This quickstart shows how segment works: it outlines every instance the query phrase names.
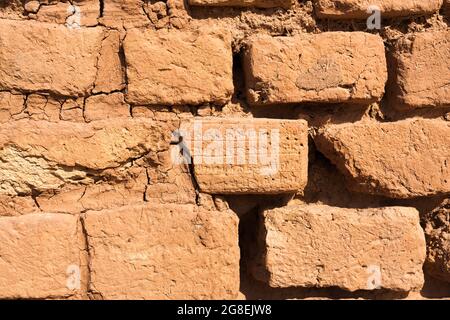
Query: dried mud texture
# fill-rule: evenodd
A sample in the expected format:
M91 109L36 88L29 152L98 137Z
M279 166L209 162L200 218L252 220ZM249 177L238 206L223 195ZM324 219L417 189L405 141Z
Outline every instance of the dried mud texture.
M239 286L239 249L237 241L237 220L235 214L229 210L221 211L211 211L190 205L150 205L131 206L105 212L87 212L83 219L90 250L90 290L105 299L228 299L237 297Z
M197 33L173 31L169 32L165 31L134 31L128 31L124 46L127 64L128 92L127 101L134 104L161 104L165 105L178 104L199 104L207 102L226 103L231 97L233 88L232 77L232 66L231 39L225 35L210 35L203 33Z
M449 164L450 154L450 123L447 121L427 119L414 119L388 123L366 122L351 124L330 125L321 129L315 138L315 142L318 149L335 164L348 179L349 187L355 191L396 198L409 198L450 193L450 168Z
M448 251L445 217L449 193L449 120L448 60L449 1L423 1L375 1L383 10L380 30L369 30L366 21L367 13L363 1L322 1L294 0L4 0L0 2L0 234L0 297L6 299L243 299L396 299L449 298ZM197 121L221 134L228 129L257 128L263 131L258 144L269 138L263 158L271 158L276 142L263 130L280 129L279 161L274 175L260 175L265 163L199 164L196 148L179 150L187 141L178 133L184 125ZM372 252L378 252L389 264L381 264L382 287L366 289L371 274L363 274ZM259 238L265 212L278 212L269 218L280 223L279 238ZM296 224L304 211L314 211L307 220L321 226L313 235L306 225ZM288 237L290 247L285 255L272 243ZM268 264L260 257L268 250L282 262ZM307 250L300 232L310 235L314 250ZM427 259L422 272L424 255L423 234L427 237ZM293 259L296 254L314 256L317 260ZM362 258L353 264L341 256ZM267 266L273 273L273 283L267 278ZM187 155L194 156L194 163L186 163ZM297 271L313 267L312 274ZM418 227L418 210L424 230ZM313 276L320 270L321 283ZM330 222L331 214L341 218ZM325 270L318 261L328 262ZM212 147L207 138L202 144Z
M279 7L284 8L288 8L292 5L292 0L189 0L189 4L195 6L220 6L245 7L268 8L274 8Z
M241 119L235 118L229 118L221 120L210 118L201 119L197 119L181 126L190 137L184 137L185 144L191 147L195 177L201 191L214 194L269 194L302 192L307 182L308 143L307 122L300 120ZM197 139L199 132L201 140Z
M423 107L450 106L450 31L439 31L427 33L418 33L402 39L397 43L397 49L394 57L398 66L398 76L397 80L398 90L398 97L401 103L411 107Z
M77 216L64 215L45 213L47 214L36 214L19 217L0 218L0 238L2 244L0 248L0 298L33 298L68 297L77 294L80 289L75 282L73 287L68 286L68 273L72 267L79 269L83 261L80 240L80 227Z
M23 120L6 124L2 126L0 134L1 184L0 193L8 195L28 195L61 188L66 184L89 184L97 180L110 169L114 169L139 158L150 152L156 153L163 150L164 146L159 143L171 132L150 120L138 119L94 122L88 124L70 124ZM53 134L58 131L58 135Z
M450 199L447 199L436 208L424 216L425 234L427 239L428 253L425 265L425 269L428 273L437 278L445 281L450 282Z
M431 14L439 11L443 2L442 0L423 0L419 1L413 0L375 0L371 1L359 0L314 0L317 4L317 14L321 17L325 18L348 19L354 18L359 19L364 19L371 15L374 12L370 8L375 7L380 9L382 16L389 17L395 17L408 16L420 14Z
M95 84L97 72L97 64L104 35L103 28L94 28L71 30L59 25L31 22L24 22L18 23L6 20L0 20L0 63L2 67L0 71L0 90L22 90L28 92L50 92L58 95L71 96L83 96L90 93ZM41 63L31 63L37 60Z
M317 205L305 205L301 206L288 206L263 212L260 238L264 271L256 269L255 276L268 282L271 287L338 287L351 291L362 290L389 289L395 291L408 291L421 288L423 284L422 266L425 259L426 246L422 228L419 223L419 213L413 208L391 207L371 209L346 209Z
M387 79L386 63L383 43L380 37L364 33L325 33L318 35L307 35L275 38L267 36L249 40L248 47L245 57L245 64L247 91L247 98L251 105L314 102L330 103L347 102L352 103L377 101L382 97Z

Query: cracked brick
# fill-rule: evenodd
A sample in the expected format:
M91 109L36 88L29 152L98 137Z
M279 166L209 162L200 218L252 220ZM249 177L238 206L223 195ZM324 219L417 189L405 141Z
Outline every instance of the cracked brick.
M294 287L339 287L350 291L363 290L386 289L397 291L408 291L422 287L424 280L422 268L426 253L425 238L419 222L419 214L416 209L404 207L391 207L367 209L348 209L311 204L311 205L290 206L269 210L262 213L260 232L261 262L255 261L254 272L255 276L268 283L271 287L281 288Z
M332 103L368 103L380 100L384 93L384 89L387 78L387 68L383 41L379 36L360 32L326 32L318 35L306 34L289 37L274 37L259 35L248 40L244 63L248 103L253 105L284 104L309 102Z

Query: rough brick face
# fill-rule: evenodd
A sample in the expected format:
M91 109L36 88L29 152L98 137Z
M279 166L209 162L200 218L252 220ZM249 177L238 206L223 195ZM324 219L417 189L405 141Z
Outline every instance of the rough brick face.
M164 149L164 140L168 145L170 130L162 125L144 119L120 120L106 122L101 121L90 124L76 124L41 122L32 122L25 120L9 123L2 126L0 134L0 171L2 178L0 193L12 195L19 194L30 194L35 191L40 192L59 188L66 184L92 183L96 177L104 175L107 169L117 167L124 163L129 162L150 152L155 153ZM96 153L95 157L87 156Z
M232 0L189 0L189 4L196 6L222 6L245 7L253 7L266 8L281 7L286 8L291 6L291 0Z
M450 106L450 31L438 31L434 32L418 33L401 39L397 45L394 55L396 61L398 65L397 94L400 101L410 107L423 107Z
M16 90L52 92L59 95L74 96L80 96L87 95L93 88L97 72L96 66L102 43L103 35L103 29L99 28L77 29L70 29L58 25L32 22L15 23L14 21L0 20L0 66L0 90Z
M69 278L72 267L75 272L79 268L81 278L82 256L78 220L77 216L52 214L35 214L20 217L0 218L0 239L1 243L0 250L0 298L37 298L66 297L77 294L81 289L81 279L76 274L74 279Z
M22 110L24 106L24 99L22 95L18 94L12 94L9 92L0 92L0 122L6 122L12 118L15 115L19 114Z
M382 98L387 75L384 48L382 40L379 36L357 32L351 33L332 32L316 35L308 34L290 37L279 37L259 36L249 41L245 59L247 98L249 103L258 105L265 104L277 104L311 102L335 103L340 102L356 103L376 101Z
M335 299L450 298L449 198L450 194L450 0L11 0L0 0L0 299L279 299L330 298ZM367 12L369 4L381 7L381 30L370 30L373 14Z
M231 98L233 88L232 77L232 64L231 41L227 36L223 35L172 31L172 32L160 31L162 32L130 30L127 35L124 45L127 62L127 72L129 84L127 101L134 104L200 104L206 102L225 102Z
M335 286L352 291L381 288L399 291L408 291L413 288L420 288L423 283L422 265L426 254L424 235L419 223L419 213L413 208L390 207L374 209L346 209L317 205L287 206L287 207L264 211L261 229L261 247L266 249L264 257L266 273L256 275L265 280L273 287L289 287L293 286L312 287L326 287Z
M396 198L407 198L433 195L450 192L450 168L448 164L450 157L450 122L438 120L424 120L414 119L388 123L379 123L373 122L353 124L332 125L322 130L315 139L316 145L321 152L331 159L334 164L347 176L350 188L357 191L371 193Z
M365 18L369 16L368 9L372 6L376 6L380 8L382 17L390 17L407 16L421 14L429 14L437 12L440 8L442 4L442 0L423 0L419 1L413 0L374 0L370 1L362 0L315 0L316 4L316 11L320 17L345 19L360 18Z
M189 135L189 139L184 139L191 151L194 165L195 176L201 190L208 193L225 194L267 193L302 192L307 180L308 145L307 122L299 120L240 119L236 118L220 119L199 119L194 122L189 122L184 127Z
M149 25L149 22L146 15L146 11L144 10L145 4L140 0L104 0L103 16L101 19L102 23L109 27L118 28L123 27L127 28L136 27L145 27Z
M91 253L91 289L106 299L216 299L236 298L239 286L239 255L237 229L237 219L232 211L208 211L204 209L197 209L193 206L157 205L146 205L144 206L132 206L106 212L88 212L84 218L89 244L94 249Z

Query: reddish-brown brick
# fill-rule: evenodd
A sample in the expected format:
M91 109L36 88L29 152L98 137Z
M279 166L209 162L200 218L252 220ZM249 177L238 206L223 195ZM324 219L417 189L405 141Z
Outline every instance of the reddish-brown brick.
M387 289L402 291L421 288L424 281L422 267L426 255L425 240L420 224L418 211L414 208L398 207L391 207L368 209L348 209L318 205L301 205L297 206L289 206L266 211L262 215L262 221L260 243L263 249L262 271L255 267L255 275L262 280L267 281L271 287L338 287L353 291L358 290Z
M14 90L28 92L50 92L57 95L70 96L85 96L91 93L96 83L97 75L102 73L101 67L98 62L102 53L102 46L103 40L106 35L104 29L99 27L71 29L61 25L28 21L18 21L0 20L0 90ZM120 64L119 59L109 59L109 63L102 66L111 70L120 69L113 64ZM116 90L121 88L114 87L110 90Z
M395 93L400 103L397 107L402 108L406 106L413 107L440 107L450 105L450 31L438 31L434 32L426 32L414 34L401 39L398 43L395 49L394 56L398 70L397 75Z
M366 18L374 12L369 8L379 8L381 12L381 17L389 17L408 16L420 14L430 14L438 11L442 4L442 0L373 0L369 1L363 0L316 0L316 10L319 17L344 19L361 18Z
M128 94L127 101L134 104L200 104L206 102L216 102L223 103L229 100L233 91L231 39L227 36L200 32L162 31L155 32L150 30L142 31L134 29L129 31L124 43L127 64L128 86Z
M83 217L89 243L92 249L90 253L91 261L90 267L92 271L89 289L107 299L231 299L237 297L239 286L239 265L238 226L237 218L231 210L219 211L210 211L190 205L146 205L125 206L116 210L90 211Z
M249 41L245 57L245 64L247 95L249 103L257 105L311 102L336 103L340 102L355 103L366 103L380 100L384 93L384 88L387 77L387 69L383 41L379 36L360 32L347 33L343 32L330 32L316 35L309 34L287 37L256 36Z
M307 182L308 152L308 134L306 121L302 120L243 119L237 118L211 119L199 118L194 121L186 123L181 127L190 135L184 141L190 149L193 158L195 176L200 188L203 192L219 194L242 194L261 193L272 194L290 192L302 192Z
M269 8L280 7L287 8L291 6L293 0L189 0L189 4L195 6L221 6L244 7L248 7Z

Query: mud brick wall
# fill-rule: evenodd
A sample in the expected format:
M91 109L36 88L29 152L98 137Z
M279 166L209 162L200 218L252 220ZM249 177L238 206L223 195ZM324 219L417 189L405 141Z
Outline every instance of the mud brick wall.
M450 298L450 0L372 0L338 0L0 0L0 299L164 299L439 298ZM368 21L379 13L379 28L370 28Z

